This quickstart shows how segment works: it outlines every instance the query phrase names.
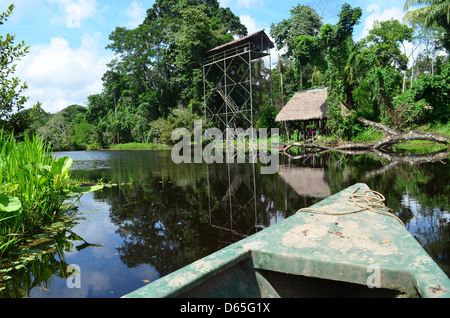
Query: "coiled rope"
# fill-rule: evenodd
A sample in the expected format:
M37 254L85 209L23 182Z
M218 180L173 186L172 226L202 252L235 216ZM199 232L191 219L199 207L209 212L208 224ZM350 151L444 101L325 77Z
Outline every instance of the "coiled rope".
M361 209L347 212L333 212L319 209L305 208L299 209L295 214L302 212L308 211L309 212L325 214L332 215L344 215L353 214L365 211L370 211L387 215L394 218L399 221L402 225L406 227L403 221L395 215L393 214L393 210L388 207L384 204L385 198L382 194L376 191L370 190L365 190L361 193L355 193L361 188L357 187L350 196L349 194L348 200Z

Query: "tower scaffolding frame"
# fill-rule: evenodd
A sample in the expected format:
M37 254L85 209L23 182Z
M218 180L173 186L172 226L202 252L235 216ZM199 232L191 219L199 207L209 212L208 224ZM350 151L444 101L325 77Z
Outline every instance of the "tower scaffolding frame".
M268 62L264 59L269 59L267 68L271 71L271 58L270 49L274 48L274 44L263 30L230 42L218 47L211 49L203 64L204 96L205 117L208 125L212 124L218 128L226 129L229 128L240 128L244 129L253 128L255 111L264 105L255 105L254 95L264 85L255 77L262 74L252 71L255 67L255 63L261 63L262 59L266 65ZM270 89L268 96L271 105L273 105L272 90L272 75L269 73Z

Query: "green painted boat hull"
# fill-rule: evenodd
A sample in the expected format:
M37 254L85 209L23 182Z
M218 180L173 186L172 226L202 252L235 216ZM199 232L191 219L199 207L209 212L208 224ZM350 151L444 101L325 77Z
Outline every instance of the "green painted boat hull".
M347 213L359 209L348 199L352 194L369 190L368 186L361 183L350 187L310 207L310 209L328 210L334 214L317 213L313 210L300 212L275 225L203 258L160 279L122 297L125 298L163 298L167 297L206 298L330 297L435 297L449 298L450 294L450 280L416 240L398 220L388 215L368 210L356 213Z

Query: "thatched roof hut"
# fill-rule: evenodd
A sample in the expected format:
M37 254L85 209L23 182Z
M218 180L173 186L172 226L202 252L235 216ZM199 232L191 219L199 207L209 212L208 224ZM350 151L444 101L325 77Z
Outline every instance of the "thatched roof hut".
M299 92L295 94L279 113L276 118L276 122L297 121L322 120L327 119L327 102L328 90L326 88L312 90Z

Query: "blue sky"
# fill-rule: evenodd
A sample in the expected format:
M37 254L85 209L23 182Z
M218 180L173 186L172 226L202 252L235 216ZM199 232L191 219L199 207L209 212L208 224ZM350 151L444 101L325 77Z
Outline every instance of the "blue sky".
M29 88L24 94L30 97L28 105L41 101L45 111L54 113L72 104L86 105L87 96L102 92L101 76L108 70L106 64L113 58L112 52L105 49L109 35L117 26L135 27L144 19L147 9L153 5L154 0L1 0L0 11L4 12L12 1L16 7L13 14L4 25L0 26L0 34L15 34L17 42L24 40L30 47L30 53L18 63L16 75L28 84ZM405 0L349 0L345 1L309 0L288 1L284 0L219 0L221 6L230 8L252 32L264 29L269 33L270 23L276 23L290 16L289 9L298 4L303 4L318 8L324 8L325 22L335 23L341 5L346 1L353 7L359 6L364 11L360 24L355 30L354 39L362 38L371 27L375 20L402 19ZM273 56L278 56L277 52L273 52Z

